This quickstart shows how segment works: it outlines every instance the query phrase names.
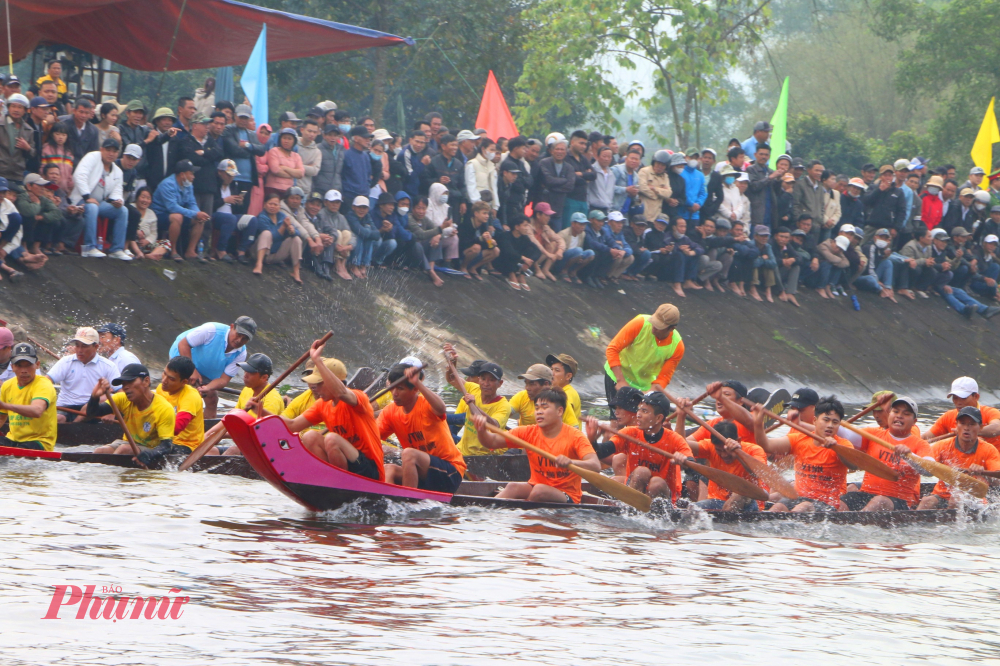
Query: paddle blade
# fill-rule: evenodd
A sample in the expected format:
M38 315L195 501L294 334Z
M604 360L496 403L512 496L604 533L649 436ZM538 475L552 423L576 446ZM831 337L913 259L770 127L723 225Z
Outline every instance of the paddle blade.
M761 387L754 387L748 393L747 398L753 402L763 404L767 401L771 394L768 390Z
M771 394L763 404L766 409L776 414L781 414L784 410L791 397L788 391L782 388Z
M599 473L584 469L570 463L569 469L610 496L643 512L649 512L651 508L652 498L645 494Z
M769 500L769 495L764 489L742 477L708 466L688 461L687 466L691 469L711 480L724 489L742 496L761 501Z
M743 451L737 451L737 454L744 463L752 470L754 474L772 490L789 499L796 499L799 497L795 489L794 485L787 481L777 469L773 468L768 464L757 459Z
M836 444L833 448L837 455L845 464L872 474L880 478L896 482L899 477L898 472L879 460L859 450L846 446Z
M932 474L948 485L953 486L978 498L986 497L989 487L987 483L966 474L960 472L945 464L910 455L909 457L913 462Z

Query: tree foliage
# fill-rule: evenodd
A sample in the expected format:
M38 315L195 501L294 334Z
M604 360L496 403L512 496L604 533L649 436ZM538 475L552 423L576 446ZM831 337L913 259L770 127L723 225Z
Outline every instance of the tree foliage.
M617 116L629 101L650 109L665 98L670 107L676 142L687 147L697 121L696 105L725 102L724 79L758 37L758 32L769 22L768 0L541 0L525 15L533 28L527 39L528 56L519 82L515 110L519 123L528 131L547 131L553 124L558 128L572 114L582 112L598 126L618 129ZM649 86L622 86L624 72L635 72L640 67L649 70Z
M876 32L887 40L906 40L899 62L896 82L901 90L933 98L938 102L937 112L929 127L932 156L953 161L960 165L972 165L969 153L990 98L1000 90L1000 45L991 29L1000 24L1000 0L955 0L945 3L920 0L875 0Z

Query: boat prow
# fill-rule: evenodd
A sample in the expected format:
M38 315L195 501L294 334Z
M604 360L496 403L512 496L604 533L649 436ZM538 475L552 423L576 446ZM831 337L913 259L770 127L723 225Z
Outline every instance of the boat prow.
M429 500L450 503L454 495L399 486L374 480L343 470L317 458L304 447L297 435L289 432L283 420L279 417L272 415L251 423L235 415L228 415L223 419L228 432L247 460L262 478L293 500L314 511L334 509L355 500L388 498L409 501Z

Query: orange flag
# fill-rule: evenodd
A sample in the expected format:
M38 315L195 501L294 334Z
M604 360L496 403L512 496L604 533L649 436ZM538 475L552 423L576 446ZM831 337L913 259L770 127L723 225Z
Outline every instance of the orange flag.
M485 129L488 137L495 141L501 137L509 139L518 136L519 133L493 72L490 70L485 90L476 122L475 127Z

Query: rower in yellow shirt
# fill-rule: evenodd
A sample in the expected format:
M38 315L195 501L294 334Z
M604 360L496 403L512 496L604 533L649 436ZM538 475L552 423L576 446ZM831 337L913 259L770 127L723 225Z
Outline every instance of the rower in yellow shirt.
M579 428L582 423L582 409L580 396L571 384L578 370L578 363L573 357L567 354L561 354L555 355L551 354L546 357L546 365L552 370L552 386L563 390L567 398L567 403L563 418L563 422L570 426Z
M176 356L167 363L161 378L161 383L156 390L156 394L163 397L175 411L174 444L192 451L200 445L205 438L204 413L204 402L199 391L190 385L188 381L195 371L195 365L189 357Z
M236 363L244 372L244 387L239 395L236 407L238 409L246 409L247 403L261 392L268 384L273 368L271 359L267 355L260 353L252 354L245 362ZM277 390L272 390L264 398L263 410L269 414L281 415L286 408L283 398ZM251 409L248 413L255 418L259 416Z
M115 393L112 397L123 417L130 434L140 448L139 461L148 466L159 461L166 455L177 453L191 453L187 448L174 446L173 442L175 423L174 409L166 399L152 390L149 370L143 364L129 364L122 369L121 375L110 382L103 378L98 381L86 406L86 413L89 418L96 418L113 413L111 405L101 400L113 385L122 387L121 391ZM127 441L116 447L114 444L97 447L93 453L108 454L133 454L132 450Z
M541 364L532 364L525 373L518 376L519 379L523 379L525 388L517 393L510 399L511 415L517 414L519 426L535 425L536 421L534 405L535 400L542 391L551 386L553 373L548 366Z
M38 374L39 364L35 348L26 342L14 345L9 363L14 375L0 385L0 425L9 420L9 434L0 437L0 445L25 449L53 451L57 435L56 402L56 391L49 377Z
M503 383L503 372L501 367L494 363L486 362L476 368L479 372L476 382L466 381L463 386L464 390L463 401L479 409L468 409L465 413L465 421L463 435L457 446L463 456L488 455L502 455L507 448L489 449L481 444L471 417L480 411L487 416L487 422L505 429L511 412L510 404L505 397L497 395L497 391ZM453 361L458 357L451 345L445 345L445 351ZM446 380L456 385L459 379L453 376L450 369L446 373ZM478 388L478 394L473 392Z

